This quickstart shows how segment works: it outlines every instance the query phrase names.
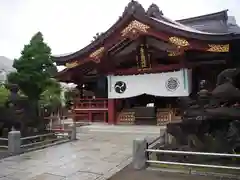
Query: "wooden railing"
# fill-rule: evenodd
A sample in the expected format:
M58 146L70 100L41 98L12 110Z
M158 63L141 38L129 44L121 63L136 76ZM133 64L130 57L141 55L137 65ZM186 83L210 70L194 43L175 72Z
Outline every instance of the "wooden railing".
M86 109L90 110L88 109L93 109L104 110L108 108L107 101L108 103L108 100L103 98L91 99L84 99L76 98L74 101L74 109L84 110Z
M103 98L89 99L84 99L76 98L74 101L73 115L76 121L87 121L91 122L96 121L102 121L107 122L108 103L108 99Z

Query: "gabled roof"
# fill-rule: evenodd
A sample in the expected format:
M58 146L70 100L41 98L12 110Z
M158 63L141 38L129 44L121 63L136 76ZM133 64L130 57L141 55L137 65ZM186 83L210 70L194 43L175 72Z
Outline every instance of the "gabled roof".
M207 41L216 41L214 42L228 41L234 39L240 39L240 34L230 33L214 33L206 32L194 29L181 23L182 22L191 21L195 19L199 19L217 17L222 17L226 18L226 11L224 11L208 15L182 20L178 21L174 21L165 17L156 4L152 4L146 12L143 7L136 1L131 1L125 9L122 15L114 25L108 30L87 46L84 48L74 53L68 55L57 57L55 55L54 60L55 62L60 65L78 58L80 59L93 51L95 51L103 45L109 40L111 36L124 29L130 22L135 20L148 26L154 29L159 32L169 33L176 36L183 37L191 39Z
M105 40L119 28L123 27L123 25L127 24L127 23L133 14L140 14L145 13L145 11L141 5L135 1L131 1L125 9L122 16L120 17L119 18L115 24L110 27L107 31L103 33L99 36L92 42L88 45L82 49L74 53L65 55L63 56L57 56L53 57L53 60L57 63L65 62L66 60L70 60L75 58L79 56L81 54L88 52L94 48L99 46L99 45L104 43Z

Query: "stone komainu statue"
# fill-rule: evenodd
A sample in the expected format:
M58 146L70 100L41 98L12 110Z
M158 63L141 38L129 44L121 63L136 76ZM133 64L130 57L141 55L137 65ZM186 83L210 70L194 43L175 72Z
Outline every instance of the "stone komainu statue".
M178 149L183 147L193 151L207 151L214 152L231 153L235 152L240 153L240 92L239 88L240 74L240 69L228 69L223 71L218 75L215 89L210 92L202 86L197 99L185 98L180 99L179 101L182 108L182 121L177 123L171 123L167 125L167 132L171 135L174 140L172 141L171 145Z

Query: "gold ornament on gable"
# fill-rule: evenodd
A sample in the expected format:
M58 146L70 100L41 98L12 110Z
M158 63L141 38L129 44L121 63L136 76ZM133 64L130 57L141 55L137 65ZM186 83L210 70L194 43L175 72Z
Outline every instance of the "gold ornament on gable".
M128 36L130 32L130 34L135 34L139 32L147 33L147 32L150 27L149 26L142 23L136 20L133 21L125 28L121 31L121 35L124 36Z
M174 36L173 36L169 38L169 42L170 42L175 45L179 47L180 49L180 47L184 47L189 46L189 42L186 40L185 39Z
M105 49L104 47L101 47L95 51L92 53L91 53L89 57L93 59L96 63L99 63L100 62L100 58L102 55Z
M212 44L208 44L209 49L208 47L207 51L212 52L229 52L229 44L221 45Z
M71 68L75 67L79 65L78 61L73 61L75 62L70 62L65 64L65 65L67 68Z

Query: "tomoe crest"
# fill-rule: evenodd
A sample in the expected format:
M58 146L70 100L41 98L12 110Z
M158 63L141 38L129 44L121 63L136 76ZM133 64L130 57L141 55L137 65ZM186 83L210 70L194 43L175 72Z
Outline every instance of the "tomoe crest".
M117 81L114 86L115 91L120 94L124 93L127 87L125 82L121 81Z

